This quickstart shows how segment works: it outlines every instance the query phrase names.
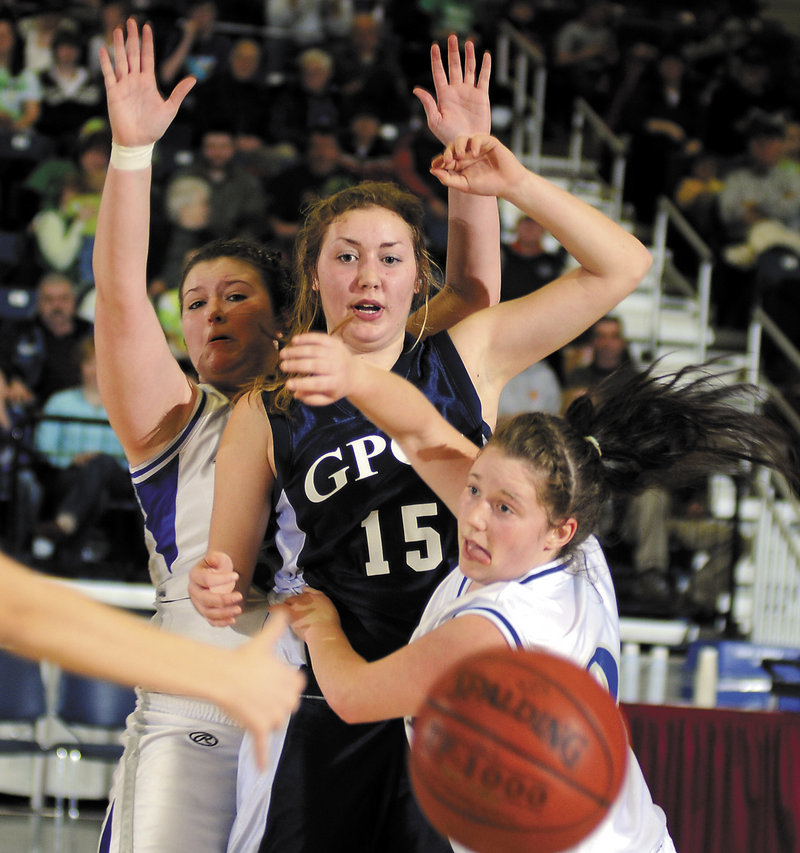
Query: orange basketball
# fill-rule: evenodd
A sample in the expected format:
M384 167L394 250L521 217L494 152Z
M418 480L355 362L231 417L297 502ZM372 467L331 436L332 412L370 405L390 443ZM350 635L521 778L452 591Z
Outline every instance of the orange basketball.
M627 758L627 741L622 718L612 698L588 673L567 660L550 654L507 649L478 654L451 669L436 682L415 722L409 766L416 796L429 821L441 832L479 853L552 853L574 846L591 832L606 815L622 784Z

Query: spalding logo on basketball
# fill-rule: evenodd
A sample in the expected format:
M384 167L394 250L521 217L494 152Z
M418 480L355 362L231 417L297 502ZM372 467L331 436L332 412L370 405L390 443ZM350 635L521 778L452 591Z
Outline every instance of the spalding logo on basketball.
M628 757L626 733L620 714L609 694L586 672L565 659L544 653L506 649L479 654L451 669L436 682L415 722L410 759L411 778L421 807L436 829L479 853L551 853L567 849L585 838L603 819L620 790Z

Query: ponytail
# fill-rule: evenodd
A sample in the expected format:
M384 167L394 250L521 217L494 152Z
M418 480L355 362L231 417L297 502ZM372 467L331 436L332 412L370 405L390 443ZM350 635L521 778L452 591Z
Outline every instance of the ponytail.
M616 372L570 406L564 417L573 428L595 437L602 450L602 470L611 490L635 495L652 486L673 486L690 482L713 473L741 473L742 463L768 467L783 474L794 490L798 489L797 453L786 430L763 411L765 396L756 386L731 381L730 373L713 372L710 365L690 366L670 374L656 375L657 362L641 373L629 369Z
M573 549L596 529L604 501L616 492L632 497L653 486L675 488L713 473L741 473L743 463L768 467L782 474L796 493L800 485L797 452L784 428L763 412L764 397L755 386L727 381L731 377L711 372L707 365L658 376L655 372L657 363L641 373L625 367L571 403L563 418L539 412L520 415L500 423L490 442L511 456L526 462L531 469L539 497L553 526L570 517L578 520L578 528L568 548Z

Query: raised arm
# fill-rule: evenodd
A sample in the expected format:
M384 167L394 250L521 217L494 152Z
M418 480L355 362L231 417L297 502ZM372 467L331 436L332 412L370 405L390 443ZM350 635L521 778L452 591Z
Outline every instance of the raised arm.
M146 460L173 436L187 419L196 394L172 355L146 290L146 266L148 249L151 179L151 170L146 154L138 164L129 149L152 145L163 135L195 81L189 77L180 82L166 101L158 92L154 69L153 34L148 24L143 27L141 42L134 19L127 20L127 40L119 28L114 35L114 64L105 49L101 49L100 58L106 89L110 123L115 149L104 185L98 221L93 260L96 289L95 332L100 391L111 422L132 464Z
M431 300L427 313L421 309L411 319L409 327L415 334L424 323L426 335L448 328L475 311L498 302L500 295L500 225L496 199L450 189L448 196L448 237L445 288ZM419 86L413 91L422 104L431 130L444 147L451 144L462 134L490 133L491 113L489 94L491 56L486 52L478 72L474 46L470 41L465 44L463 71L457 36L451 35L448 40L448 74L445 73L439 46L435 43L431 49L431 66L435 97Z
M142 619L92 601L57 582L31 572L0 553L0 579L5 593L0 598L0 644L23 656L53 661L63 667L89 676L160 691L202 697L221 705L239 722L253 732L262 756L269 731L281 723L296 704L303 679L296 671L278 661L272 649L285 625L284 618L270 619L263 635L234 651L223 650L155 629Z
M309 405L328 405L345 396L377 426L398 442L416 471L453 512L466 483L469 469L478 451L476 445L452 427L418 389L399 375L376 367L350 353L338 337L314 332L296 336L281 353L281 367L293 376L287 382L287 387L299 399Z
M436 160L433 172L446 186L467 192L505 198L548 230L580 265L536 292L468 317L451 330L451 336L474 381L483 404L484 419L493 424L499 393L510 378L576 337L634 290L653 261L647 249L630 233L595 208L525 168L507 148L494 137L484 135L460 139Z

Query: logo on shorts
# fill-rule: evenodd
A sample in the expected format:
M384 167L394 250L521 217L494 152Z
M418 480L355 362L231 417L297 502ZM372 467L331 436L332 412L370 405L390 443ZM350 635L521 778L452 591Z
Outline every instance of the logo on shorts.
M207 732L197 731L189 734L189 738L195 743L201 746L210 747L215 747L219 742L217 737Z

